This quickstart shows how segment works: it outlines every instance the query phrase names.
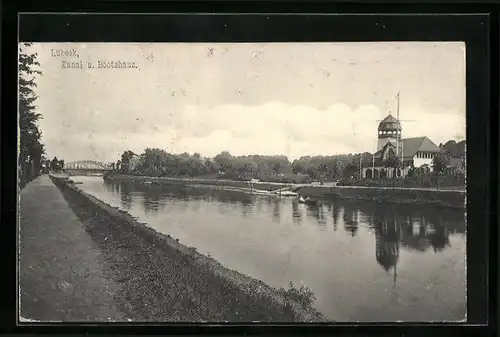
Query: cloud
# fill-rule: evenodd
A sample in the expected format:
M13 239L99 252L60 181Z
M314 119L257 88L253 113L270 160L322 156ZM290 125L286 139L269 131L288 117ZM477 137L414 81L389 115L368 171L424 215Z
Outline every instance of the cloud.
M323 109L274 102L257 106L227 105L209 108L202 106L188 106L178 113L177 123L167 125L156 125L156 131L147 130L132 132L116 131L112 133L95 133L90 130L69 136L63 141L50 145L64 148L65 152L72 153L68 158L78 159L80 154L70 149L75 148L101 159L115 158L126 148L139 153L146 147L157 147L173 152L198 152L207 156L214 156L225 149L234 155L257 154L271 155L283 154L292 159L305 155L326 155L357 152L372 152L376 145L378 124L383 112L377 107L370 105L352 108L343 104L336 104ZM447 112L428 112L413 110L404 112L413 119L403 122L403 132L405 137L427 136L438 144L450 139L465 138L465 120L458 115Z
M109 161L118 159L117 154L127 149L139 152L146 147L158 147L177 152L199 152L210 157L225 149L235 154L257 153L296 156L371 151L375 148L377 121L383 119L390 108L394 111L394 95L402 91L401 117L403 121L404 136L429 136L435 143L465 137L465 67L463 46L459 43L423 43L395 42L391 43L336 43L200 44L173 43L163 44L122 44L110 43L72 44L33 44L44 74L37 79L38 106L45 119L40 122L49 157L56 155L67 160L90 159ZM84 61L106 59L135 60L141 67L136 70L117 70L83 71L61 70L60 61L50 56L50 48L76 47ZM208 57L208 48L214 48L213 56Z
M352 108L343 104L336 104L321 110L306 106L295 106L283 103L271 103L252 107L232 105L210 108L188 106L182 115L190 121L183 130L205 130L205 136L193 137L191 132L179 132L179 140L172 146L179 151L194 151L214 155L225 149L236 155L253 153L272 154L284 154L294 158L309 154L326 154L366 151L370 151L375 147L377 136L377 127L383 112L377 107L370 105ZM409 111L405 113L412 116L412 121L403 122L405 137L428 136L438 143L453 138L458 134L465 136L465 120L455 114L418 111Z

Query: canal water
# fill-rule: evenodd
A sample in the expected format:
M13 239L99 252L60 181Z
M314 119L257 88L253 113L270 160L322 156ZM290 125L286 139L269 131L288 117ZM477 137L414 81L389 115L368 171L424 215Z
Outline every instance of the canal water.
M181 243L194 247L200 252L211 256L227 267L259 279L275 287L288 287L290 280L297 288L302 285L311 289L315 295L314 308L335 321L462 321L466 314L466 287L465 266L466 244L464 212L419 206L380 205L368 202L324 201L322 205L314 206L299 204L292 198L277 198L201 188L149 185L138 183L105 183L101 177L71 177L75 181L81 182L80 188L112 206L119 207L157 230L179 239Z

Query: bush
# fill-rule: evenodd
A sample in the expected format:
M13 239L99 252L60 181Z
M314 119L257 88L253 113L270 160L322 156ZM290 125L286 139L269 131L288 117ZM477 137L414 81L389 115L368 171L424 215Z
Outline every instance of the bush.
M313 304L316 299L314 292L309 288L303 285L299 288L295 287L292 281L289 281L289 289L281 288L277 292L284 296L286 300L293 300L299 303L305 308L309 307Z
M378 187L396 187L419 188L417 187L426 188L451 187L461 187L465 186L465 175L461 174L455 175L436 175L431 173L431 174L408 176L404 178L397 178L365 179L353 181L345 180L340 182L345 186L350 186L355 185L355 186Z

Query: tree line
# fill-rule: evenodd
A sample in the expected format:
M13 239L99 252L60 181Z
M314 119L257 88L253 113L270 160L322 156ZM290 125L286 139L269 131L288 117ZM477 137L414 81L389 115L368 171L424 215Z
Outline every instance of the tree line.
M206 176L242 180L258 179L265 181L299 179L303 180L321 178L341 178L347 175L354 174L358 169L357 161L359 161L360 154L351 155L303 157L291 162L286 156L278 155L271 156L263 155L232 156L228 151L224 151L212 158L206 158L197 153L191 154L187 153L177 154L169 153L163 149L153 148L148 148L141 154L136 154L129 150L125 151L117 162L111 165L116 171L154 176L166 176L179 177L184 176L195 177Z
M39 126L39 121L44 117L37 111L36 101L38 97L35 91L36 87L36 78L43 74L39 69L40 65L37 59L38 55L29 51L30 43L24 43L19 46L18 72L19 86L19 94L18 98L19 102L18 118L19 132L19 160L18 164L19 172L19 182L21 187L42 173L46 173L50 171L64 171L64 160L55 157L51 160L46 157L46 152L45 147L42 141L42 133Z
M224 151L212 158L206 158L197 153L192 154L186 153L174 154L158 148L146 148L142 154L137 154L129 150L125 151L117 162L112 164L112 168L116 171L133 174L153 176L188 177L206 177L242 180L258 179L264 181L301 182L316 180L323 181L360 180L360 161L371 160L373 155L367 152L363 153L323 156L303 156L298 159L291 161L285 156L279 155L270 156L266 155L255 155L233 156L228 151ZM465 140L458 143L452 140L440 145L441 150L435 157L432 164L432 172L439 174L447 173L451 158L465 158ZM385 167L395 169L402 166L401 159L394 155L388 157L384 162ZM431 167L410 169L412 175L419 175L430 174Z
M48 159L43 160L42 163L42 170L44 173L48 173L50 171L55 172L59 172L64 171L65 166L65 162L63 159L59 159L55 156L52 160Z
M19 125L19 163L18 161L20 185L22 186L39 175L42 167L42 163L46 160L45 156L45 148L42 139L42 133L37 122L42 118L41 114L37 112L37 107L35 103L38 97L35 92L36 84L35 80L37 75L43 74L38 69L40 65L37 60L37 54L28 52L30 43L23 43L19 47L18 71L19 89L18 99L19 101L18 121Z

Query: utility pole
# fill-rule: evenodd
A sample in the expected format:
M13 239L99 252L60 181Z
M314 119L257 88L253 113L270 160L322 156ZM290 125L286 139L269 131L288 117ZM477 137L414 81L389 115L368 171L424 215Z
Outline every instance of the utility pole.
M375 154L377 151L376 147L375 149L372 156L372 179L375 179L374 173L375 171Z
M359 179L360 181L363 177L362 176L362 162L363 152L360 153L359 166ZM363 148L363 142L361 142L361 148Z
M359 166L359 178L361 181L362 177L362 153L360 153Z

